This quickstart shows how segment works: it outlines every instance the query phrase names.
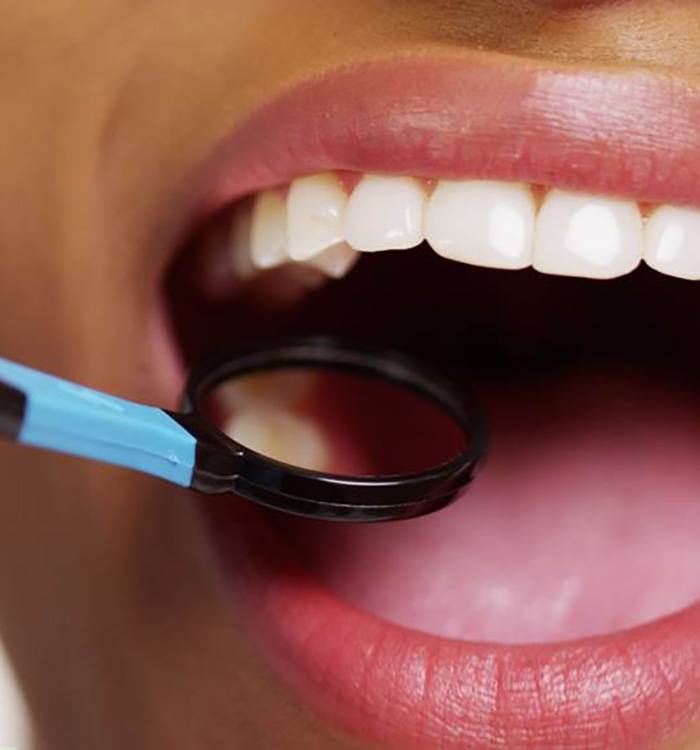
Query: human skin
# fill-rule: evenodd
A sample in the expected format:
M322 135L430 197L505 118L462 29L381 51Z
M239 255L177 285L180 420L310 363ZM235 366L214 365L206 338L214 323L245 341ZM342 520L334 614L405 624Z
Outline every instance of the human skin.
M516 0L370 0L296 1L88 0L37 2L5 2L0 30L0 249L0 349L4 356L131 398L173 407L178 387L150 330L154 277L191 201L189 175L246 116L280 90L313 72L402 50L449 53L480 49L578 67L640 67L671 72L690 81L700 75L700 7L695 0L637 0L589 3ZM115 748L273 748L281 750L372 747L313 714L270 668L224 593L199 527L190 495L150 479L114 469L5 445L0 450L4 486L0 503L0 627L27 698L42 749ZM686 728L667 747L700 747L700 726Z

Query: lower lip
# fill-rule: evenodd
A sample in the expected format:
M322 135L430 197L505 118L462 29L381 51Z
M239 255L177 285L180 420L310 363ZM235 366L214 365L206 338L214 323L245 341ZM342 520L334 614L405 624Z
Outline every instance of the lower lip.
M298 564L286 543L258 510L245 504L232 514L230 505L204 501L204 511L237 604L242 608L259 647L276 670L323 718L353 734L389 747L427 749L580 747L625 748L659 747L677 740L697 714L697 697L700 693L700 604L676 614L623 632L564 643L515 646L461 641L429 635L388 623L347 603L321 585Z

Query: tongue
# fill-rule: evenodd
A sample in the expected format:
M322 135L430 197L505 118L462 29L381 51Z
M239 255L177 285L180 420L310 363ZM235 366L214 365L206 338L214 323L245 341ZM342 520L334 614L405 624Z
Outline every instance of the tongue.
M464 497L451 507L430 517L398 523L372 526L324 524L292 519L282 520L309 565L328 586L353 603L397 623L447 637L515 643L554 641L611 632L668 614L690 604L700 593L700 397L685 385L623 371L599 371L482 391L493 428L489 462Z

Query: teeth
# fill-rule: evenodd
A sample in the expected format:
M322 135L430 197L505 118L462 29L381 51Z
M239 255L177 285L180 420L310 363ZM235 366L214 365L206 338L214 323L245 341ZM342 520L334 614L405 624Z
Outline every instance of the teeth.
M235 273L246 278L251 275L247 268L265 270L293 262L312 271L337 279L349 272L359 255L343 242L343 222L347 197L333 175L316 175L295 181L286 199L279 190L271 189L258 194L247 226L242 222L235 225L235 239L231 240ZM293 249L296 257L292 257Z
M298 179L293 182L289 191L287 207L288 227L288 256L295 261L304 261L343 241L345 213L348 199L334 174L320 174Z
M275 267L288 261L287 248L287 210L286 201L277 190L267 190L262 192L257 196L253 210L250 246L250 253L254 266L259 269L267 269Z
M700 280L700 210L670 205L657 207L645 222L637 202L552 188L545 193L539 213L532 188L527 184L490 180L439 180L429 198L426 181L404 176L364 175L348 197L336 174L322 173L296 179L286 192L275 188L257 194L252 209L238 210L229 229L228 244L236 277L245 279L262 270L283 265L309 273L321 283L324 277L343 278L357 262L361 253L416 247L426 239L438 255L467 264L502 269L521 269L530 267L547 274L607 279L631 273L643 258L650 267L668 275Z
M490 181L443 181L439 183L429 201L426 218L426 238L434 250L443 257L474 265L505 269L520 269L528 267L532 262L536 208L531 189L522 184Z
M253 408L261 409L267 407L288 409L298 405L311 396L317 386L319 374L315 369L282 369L259 372L237 378L220 386L217 390L217 397L227 412Z
M700 280L700 211L688 208L669 206L660 206L648 219L646 229L646 243L644 259L649 266L665 274L692 280Z
M256 270L249 252L253 219L251 206L247 204L235 213L232 222L229 237L229 252L234 273L238 279L246 279L252 277Z
M263 455L291 465L318 471L323 471L329 465L326 444L322 434L311 422L282 408L273 409L257 406L252 406L236 414L224 428L224 432L237 442Z
M420 244L424 240L423 227L424 214L427 198L424 186L420 181L409 177L365 176L356 187L348 201L345 226L345 239L350 246L360 251L369 252L393 249L407 249Z
M327 249L320 254L311 259L308 263L314 267L324 272L325 275L335 279L339 279L345 276L352 268L356 264L360 257L360 253L345 243L342 242Z
M536 229L533 267L542 272L560 275L605 279L627 274L636 268L640 262L643 248L643 225L640 210L635 202L552 189L546 197L540 212Z

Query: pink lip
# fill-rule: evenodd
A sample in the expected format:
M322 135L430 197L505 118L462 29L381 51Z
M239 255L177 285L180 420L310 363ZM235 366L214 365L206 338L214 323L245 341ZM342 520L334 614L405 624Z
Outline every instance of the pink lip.
M599 193L608 193L641 201L700 205L700 91L680 78L639 71L597 72L547 68L527 61L473 54L459 58L427 59L411 57L358 64L297 86L251 116L215 153L206 175L203 208L208 211L263 187L287 182L295 176L328 169L411 174L424 177L477 177L523 181Z
M225 504L204 502L204 513L230 582L230 590L246 617L251 635L280 675L328 722L385 747L406 750L467 750L497 748L593 748L641 750L677 740L697 716L700 691L700 605L646 625L614 634L559 644L515 646L461 641L433 636L397 626L352 606L318 584L310 574L298 565L283 540L254 507L241 507L234 513Z
M700 709L700 605L654 623L611 635L568 643L518 647L448 640L404 629L357 610L323 588L295 564L260 513L246 507L235 513L205 502L216 545L230 574L233 594L250 619L251 627L272 664L327 719L384 746L404 748L631 748L656 747L683 734ZM243 195L297 176L329 169L410 174L425 177L477 177L526 181L653 202L700 205L700 93L678 78L640 72L593 72L549 68L518 60L474 55L440 59L412 57L363 63L303 83L251 116L217 151L208 167L200 214L206 214Z

